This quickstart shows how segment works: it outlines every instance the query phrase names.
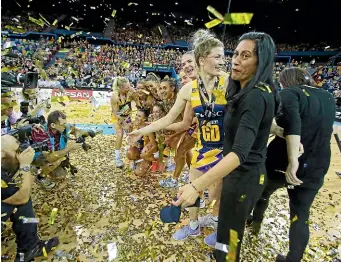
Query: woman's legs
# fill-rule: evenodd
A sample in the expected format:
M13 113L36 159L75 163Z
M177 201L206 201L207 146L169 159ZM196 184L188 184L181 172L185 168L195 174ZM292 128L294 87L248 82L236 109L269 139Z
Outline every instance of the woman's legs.
M237 170L230 174L224 179L220 206L216 246L215 255L217 262L227 261L239 261L241 245L243 239L245 224L250 211L263 192L265 180L265 171L261 172L256 168L249 171L245 172ZM225 258L228 252L228 259Z
M191 159L192 159L192 155L190 151L195 146L196 140L196 139L186 134L180 143L179 147L177 149L175 157L175 161L176 167L173 176L174 179L178 179L184 167L186 162L189 167L190 167Z
M120 149L122 145L123 135L123 130L121 126L118 122L114 122L113 124L116 132L115 150L115 157L116 167L118 168L122 168L124 165L123 161L121 159L120 153Z

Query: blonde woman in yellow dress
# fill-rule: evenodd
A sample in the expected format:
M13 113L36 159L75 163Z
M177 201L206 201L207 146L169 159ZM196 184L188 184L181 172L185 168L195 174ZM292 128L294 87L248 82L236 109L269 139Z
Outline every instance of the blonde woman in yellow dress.
M134 96L134 91L130 83L126 78L122 77L117 77L114 82L113 87L113 93L111 97L110 101L112 112L112 121L116 132L115 151L115 162L117 168L123 168L124 164L122 160L120 155L120 151L122 144L123 136L123 132L131 132L133 125L131 119L132 105L131 107L132 100L133 94Z

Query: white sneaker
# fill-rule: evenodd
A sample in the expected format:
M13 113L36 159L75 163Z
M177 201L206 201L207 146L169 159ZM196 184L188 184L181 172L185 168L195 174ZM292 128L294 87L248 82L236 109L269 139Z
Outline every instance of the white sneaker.
M124 167L124 163L123 162L120 158L116 158L115 161L117 169L118 168L123 168Z
M200 199L200 208L205 208L206 204L205 206L205 199Z
M199 217L198 220L200 226L203 227L210 227L214 229L217 229L218 222L214 220L213 219L213 215L211 214L209 214L202 217Z

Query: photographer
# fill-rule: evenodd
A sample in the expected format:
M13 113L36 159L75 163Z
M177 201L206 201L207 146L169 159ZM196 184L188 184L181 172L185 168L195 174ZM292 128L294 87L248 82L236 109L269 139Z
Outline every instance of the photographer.
M71 134L78 138L89 136L93 137L96 134L89 132L80 130L70 126L67 123L65 114L58 110L50 113L47 118L47 126L44 126L44 130L33 128L32 135L32 142L40 142L47 141L50 152L37 152L35 156L34 165L41 167L41 174L38 175L37 182L47 189L54 187L54 183L47 178L48 175L57 180L64 179L66 175L65 164L65 157L67 157L68 153L82 148L86 150L83 143L78 143L74 140L70 140L69 135Z
M34 150L30 147L25 150L21 153L18 153L19 149L19 142L13 137L9 135L5 135L1 137L1 178L2 182L1 191L1 216L2 226L1 230L3 233L5 222L9 219L13 223L12 228L16 235L17 251L15 261L31 261L36 257L43 256L43 249L49 252L60 243L58 238L54 237L46 241L40 240L37 233L37 220L35 217L30 196L33 179L31 172L31 165L34 155Z

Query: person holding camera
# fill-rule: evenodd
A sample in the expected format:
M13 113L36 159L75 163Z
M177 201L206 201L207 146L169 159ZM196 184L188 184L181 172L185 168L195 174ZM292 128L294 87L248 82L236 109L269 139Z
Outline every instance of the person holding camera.
M42 152L36 152L34 163L34 165L41 167L41 174L38 175L37 179L37 183L41 184L46 189L54 188L55 184L47 178L48 175L56 180L60 180L66 178L66 173L64 161L70 152L83 148L83 143L78 143L74 140L70 140L69 135L71 134L77 137L89 135L93 137L95 135L75 128L68 125L66 119L66 115L60 111L57 110L50 113L47 118L47 125L43 127L43 130L34 128L32 131L32 142L42 142L46 141L48 146L49 152L44 151Z
M1 190L1 230L3 233L9 219L13 223L12 228L16 236L17 250L15 261L32 261L36 257L43 256L43 249L48 253L59 244L58 238L54 237L46 241L41 240L37 233L37 226L38 220L35 216L33 209L31 197L31 189L33 182L33 177L31 173L31 165L34 155L34 151L30 146L20 153L19 145L19 141L12 136L4 134L1 138Z

